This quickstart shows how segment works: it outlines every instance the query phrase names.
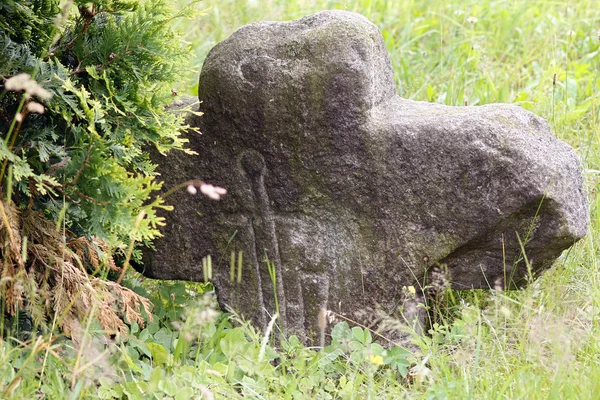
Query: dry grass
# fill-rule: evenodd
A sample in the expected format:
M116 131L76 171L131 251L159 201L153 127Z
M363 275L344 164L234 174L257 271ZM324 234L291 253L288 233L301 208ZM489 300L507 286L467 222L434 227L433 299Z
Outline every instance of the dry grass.
M1 243L0 252L2 256L1 283L0 289L5 302L5 311L14 317L21 310L32 316L35 327L43 328L56 314L58 326L67 334L72 334L81 321L97 309L97 320L106 332L123 333L127 331L127 323L137 322L141 326L145 324L142 311L151 318L152 305L149 300L118 284L100 278L93 275L106 270L118 270L107 244L98 238L75 237L72 233L64 229L57 229L56 224L31 207L19 211L12 201L0 200L0 211L2 215L0 234L5 240Z

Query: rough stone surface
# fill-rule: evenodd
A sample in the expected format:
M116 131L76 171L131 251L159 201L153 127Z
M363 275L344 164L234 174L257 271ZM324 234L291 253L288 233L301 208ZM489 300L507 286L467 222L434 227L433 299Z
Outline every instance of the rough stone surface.
M521 241L534 274L550 265L563 251L587 233L588 217L578 158L571 147L553 137L546 121L516 106L495 104L478 107L453 107L406 100L397 96L392 68L378 28L363 17L350 12L328 11L285 23L262 22L245 26L211 50L204 64L199 84L202 117L189 117L203 135L191 134L191 146L200 156L177 154L166 159L156 158L167 187L197 177L230 190L223 200L216 202L181 191L170 199L177 209L168 215L165 238L157 242L154 254L146 253L145 275L158 278L202 280L202 257L212 254L214 282L220 299L263 327L275 311L274 288L267 266L266 258L276 269L275 287L283 327L309 341L318 336L317 315L322 306L352 318L365 319L359 311L380 308L391 313L404 302L401 287L421 283L431 267L439 263L447 265L454 288L465 289L523 285L528 269L522 260ZM243 252L242 283L230 281L231 251Z

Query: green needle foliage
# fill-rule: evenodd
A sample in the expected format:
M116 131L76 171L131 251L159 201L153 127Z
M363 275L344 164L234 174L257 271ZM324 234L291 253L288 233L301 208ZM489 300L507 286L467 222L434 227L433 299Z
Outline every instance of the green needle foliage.
M181 116L166 111L164 107L173 101L172 85L185 69L188 52L170 26L171 19L178 16L168 9L164 0L140 3L136 1L94 1L90 7L88 1L76 1L77 15L71 12L61 30L56 28L55 19L59 14L58 1L9 1L0 20L0 45L4 49L0 73L5 80L19 73L28 73L53 96L42 102L45 108L44 114L33 114L26 105L36 99L18 90L8 91L2 87L0 128L5 139L0 158L11 161L18 203L30 198L56 218L66 204L69 227L78 233L101 236L117 247L129 242L136 217L143 208L149 216L139 227L139 238L148 239L156 238L159 221L152 211L163 202L147 204L149 194L161 185L154 180L154 166L144 148L153 145L161 152L183 148L184 142L179 135L182 125ZM12 119L21 113L23 121L11 126ZM31 179L38 185L32 192ZM7 183L5 173L3 184L5 192ZM57 33L58 41L51 43ZM19 106L26 97L24 106Z
M163 223L156 213L159 208L168 209L162 198L152 194L161 188L147 150L152 147L163 153L173 149L186 151L180 133L184 129L182 115L166 110L176 92L171 87L186 69L190 49L183 45L181 38L172 28L172 19L193 16L193 10L173 11L165 0L132 1L102 0L79 0L67 2L61 9L58 0L5 0L0 5L0 221L0 255L5 263L0 269L7 283L2 287L7 309L13 314L21 305L31 310L32 305L24 300L57 276L64 278L67 274L62 263L72 261L77 270L98 273L114 265L111 255L115 252L125 255L130 243L137 241L148 242L159 235L157 228ZM80 257L71 258L77 238L88 238ZM61 295L47 291L43 296L50 303L60 303ZM16 284L18 279L29 279L29 285ZM77 295L72 288L64 288L69 295ZM82 283L85 276L73 272ZM115 328L115 324L107 323L102 326ZM53 222L49 228L42 219Z

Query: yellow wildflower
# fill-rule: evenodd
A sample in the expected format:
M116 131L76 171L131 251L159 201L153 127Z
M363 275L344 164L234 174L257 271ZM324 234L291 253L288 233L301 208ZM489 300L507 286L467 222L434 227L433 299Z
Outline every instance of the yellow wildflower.
M371 362L374 365L378 366L383 364L383 357L379 355L372 355L372 354L367 356L367 360Z

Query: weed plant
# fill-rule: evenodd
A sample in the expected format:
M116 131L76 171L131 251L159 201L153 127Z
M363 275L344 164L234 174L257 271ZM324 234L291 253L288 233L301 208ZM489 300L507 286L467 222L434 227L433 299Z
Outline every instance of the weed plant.
M393 63L399 94L408 98L460 106L504 102L517 104L550 120L555 136L571 144L580 155L591 212L591 226L588 236L562 255L552 268L523 291L507 292L493 289L468 292L445 291L434 305L435 321L427 336L414 336L411 352L399 347L383 348L366 329L344 322L333 327L331 344L324 348L305 347L295 336L284 338L278 346L238 316L217 311L209 285L172 282L152 282L131 274L122 283L153 301L153 321L142 328L136 321L129 323L127 335L106 336L92 317L85 320L77 340L33 332L28 338L9 334L0 344L0 398L204 399L225 398L291 399L404 399L594 399L600 392L600 256L598 245L600 226L600 146L598 94L600 90L600 15L595 1L489 0L466 1L408 0L306 1L206 0L199 5L207 14L196 22L177 22L195 51L195 68L189 72L186 90L194 94L201 63L209 49L243 24L265 19L278 20L297 18L321 9L346 9L363 14L381 29ZM230 273L234 277L234 256Z

